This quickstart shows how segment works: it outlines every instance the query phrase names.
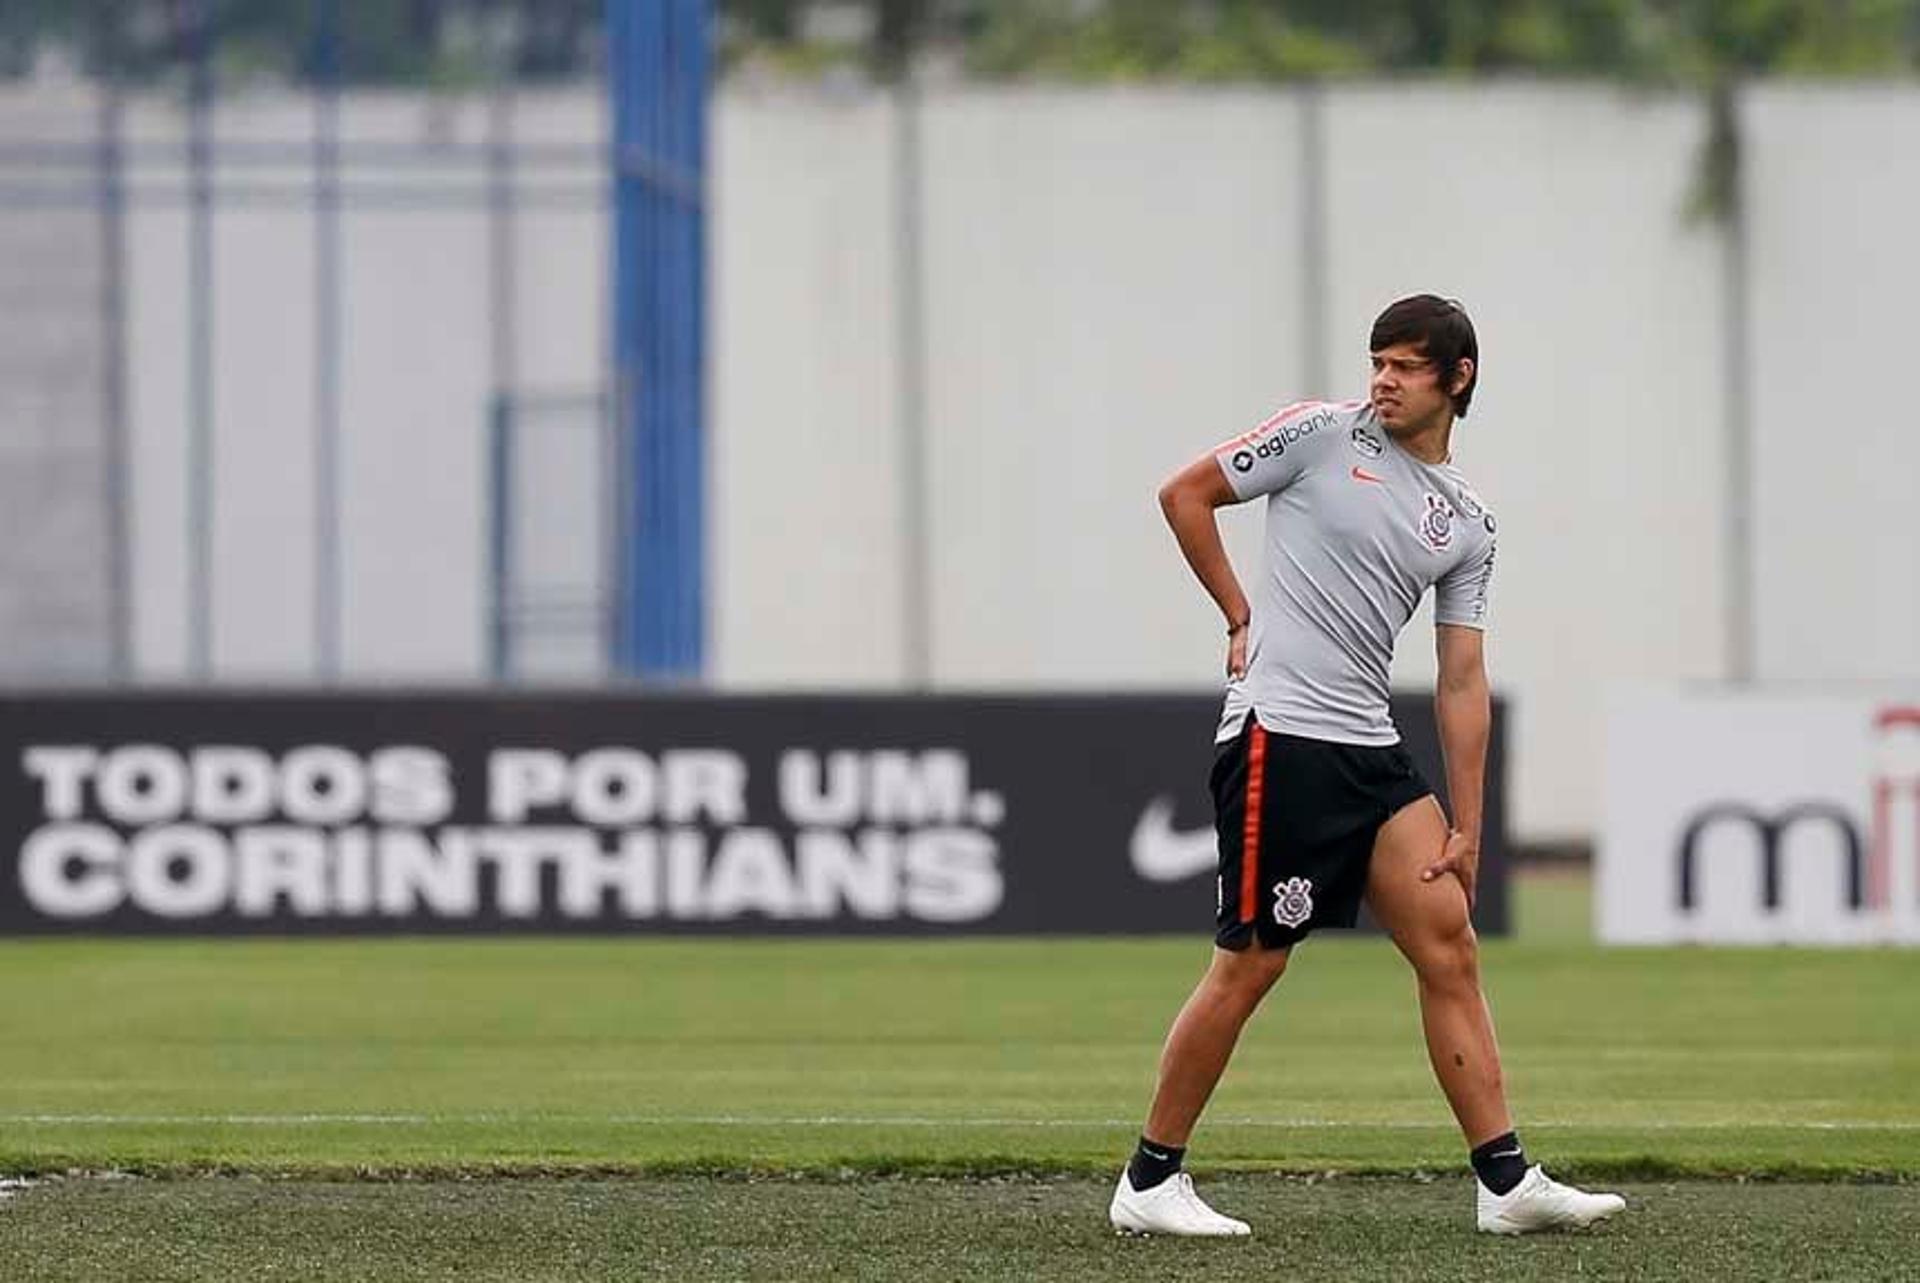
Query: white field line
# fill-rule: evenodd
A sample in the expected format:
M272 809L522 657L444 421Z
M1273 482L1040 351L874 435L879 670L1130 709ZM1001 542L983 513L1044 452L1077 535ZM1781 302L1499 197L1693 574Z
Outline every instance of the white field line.
M0 1127L119 1126L176 1126L307 1127L322 1126L423 1127L450 1125L519 1125L545 1123L631 1127L914 1128L1101 1129L1138 1127L1138 1119L1040 1119L1001 1117L855 1116L768 1117L729 1115L587 1115L470 1113L466 1114L93 1114L0 1114ZM1626 1131L1761 1130L1821 1132L1920 1132L1920 1120L1780 1120L1761 1122L1746 1120L1665 1120L1625 1123L1618 1120L1526 1120L1525 1128L1619 1128ZM1451 1131L1452 1124L1440 1122L1341 1120L1310 1118L1210 1118L1209 1125L1286 1130L1309 1129L1377 1129L1419 1131Z

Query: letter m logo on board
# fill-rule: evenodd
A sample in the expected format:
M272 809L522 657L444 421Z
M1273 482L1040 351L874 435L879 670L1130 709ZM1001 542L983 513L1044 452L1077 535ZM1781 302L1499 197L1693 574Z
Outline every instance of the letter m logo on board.
M1796 826L1811 825L1826 827L1834 835L1836 851L1844 863L1847 908L1858 911L1864 904L1865 863L1862 839L1853 818L1839 805L1818 801L1789 805L1770 815L1742 803L1726 802L1708 806L1693 816L1683 832L1678 852L1678 906L1684 913L1697 909L1699 901L1699 870L1702 842L1709 833L1725 827L1741 827L1750 832L1761 875L1761 907L1768 912L1778 912L1782 901L1782 863L1784 843Z

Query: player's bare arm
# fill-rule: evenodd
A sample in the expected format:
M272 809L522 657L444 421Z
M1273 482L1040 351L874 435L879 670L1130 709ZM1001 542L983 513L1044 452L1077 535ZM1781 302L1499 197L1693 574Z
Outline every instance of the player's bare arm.
M1216 509L1238 501L1211 452L1195 460L1166 481L1159 490L1159 501L1164 515L1190 568L1222 611L1228 632L1227 676L1237 679L1244 675L1251 609L1222 542L1215 516Z
M1443 854L1422 875L1427 881L1450 872L1460 880L1470 905L1474 902L1481 840L1485 758L1490 726L1490 695L1484 660L1484 635L1478 628L1441 624L1436 629L1438 668L1435 697L1436 717L1445 763L1452 814L1451 828Z

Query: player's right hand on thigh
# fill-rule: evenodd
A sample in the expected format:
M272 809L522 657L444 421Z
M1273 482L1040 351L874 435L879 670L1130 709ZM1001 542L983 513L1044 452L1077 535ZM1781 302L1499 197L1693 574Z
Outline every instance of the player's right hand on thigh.
M1458 830L1450 830L1441 857L1422 871L1421 881L1431 881L1448 873L1454 874L1463 886L1469 908L1475 903L1479 851L1477 846Z

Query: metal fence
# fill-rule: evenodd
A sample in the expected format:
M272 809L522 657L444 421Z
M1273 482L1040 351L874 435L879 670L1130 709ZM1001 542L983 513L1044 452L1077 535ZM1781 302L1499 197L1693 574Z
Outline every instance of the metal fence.
M495 677L513 676L511 636L532 618L516 604L584 586L538 583L538 560L499 559L543 516L592 509L598 596L569 614L585 643L575 674L696 675L701 662L700 431L707 13L705 0L607 0L596 57L579 73L600 79L610 111L598 138L527 138L520 130L530 39L542 7L482 0L440 5L468 18L464 83L416 91L484 121L476 137L363 137L343 113L343 88L367 81L353 24L366 7L311 0L299 66L270 91L299 108L277 112L271 131L222 136L223 104L261 91L228 48L243 6L178 0L160 5L98 5L77 67L1 82L0 199L0 290L12 304L0 326L0 364L17 388L0 417L24 503L45 509L34 527L84 527L78 544L21 547L0 571L7 626L21 643L6 664L9 678L124 679L143 677L130 511L133 469L154 464L131 438L128 336L138 274L129 265L130 222L164 211L181 220L174 272L178 326L179 454L182 636L177 677L222 679L220 451L240 426L221 422L226 362L221 327L254 323L218 314L230 214L281 209L307 221L311 283L281 322L303 334L305 386L281 388L278 416L304 424L302 531L288 539L309 589L309 671L276 675L328 682L354 676L342 617L354 585L344 559L348 306L354 219L371 214L465 214L485 224L485 406L472 417L475 435L514 421L514 408L552 409L525 373L523 221L544 212L580 210L611 226L591 376L578 393L612 429L593 465L606 475L566 475L572 501L553 495L492 516L484 557L495 571L485 647ZM33 285L35 240L56 233L68 264L85 259L93 283L83 309L73 280ZM84 376L45 348L46 318L60 311L71 325L69 349L87 351ZM486 503L525 489L508 476L486 481ZM48 482L78 468L90 492ZM144 127L141 113L165 112L168 128ZM506 462L538 457L523 449L495 453Z

